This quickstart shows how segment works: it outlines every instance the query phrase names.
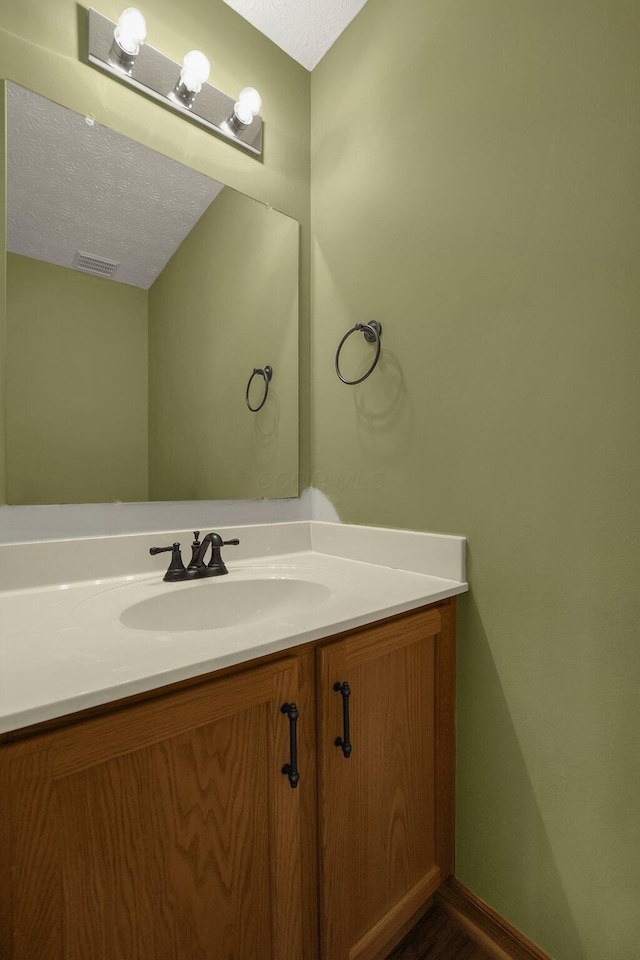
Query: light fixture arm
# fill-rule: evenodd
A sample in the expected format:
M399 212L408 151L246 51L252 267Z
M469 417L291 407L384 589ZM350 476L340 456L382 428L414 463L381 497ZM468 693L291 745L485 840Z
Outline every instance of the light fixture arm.
M256 156L261 156L263 147L263 120L257 114L247 126L230 123L237 100L204 81L196 95L190 98L176 95L183 66L146 43L141 45L138 53L133 57L128 57L116 49L118 56L114 56L114 31L117 24L90 7L87 12L88 32L88 60L90 64L144 94L154 99L175 112L188 116L196 123L235 146Z

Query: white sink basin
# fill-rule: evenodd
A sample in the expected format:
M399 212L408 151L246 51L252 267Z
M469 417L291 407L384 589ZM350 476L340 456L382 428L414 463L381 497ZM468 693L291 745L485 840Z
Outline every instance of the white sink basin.
M331 595L331 590L322 584L290 578L263 578L237 581L217 578L176 585L167 584L166 592L131 605L120 614L120 621L124 626L140 630L159 631L166 633L219 629L255 623L276 618L286 618L324 603Z

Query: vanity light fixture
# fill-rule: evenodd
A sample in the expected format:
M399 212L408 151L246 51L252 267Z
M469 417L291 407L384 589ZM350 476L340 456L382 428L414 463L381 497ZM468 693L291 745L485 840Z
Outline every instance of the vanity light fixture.
M88 63L177 112L189 116L192 120L228 142L256 156L261 156L263 147L263 120L258 114L262 103L259 93L252 87L244 88L237 101L208 82L210 64L204 53L194 50L187 53L181 65L146 43L147 28L144 16L137 8L129 7L120 15L117 24L90 7L87 12L88 36Z

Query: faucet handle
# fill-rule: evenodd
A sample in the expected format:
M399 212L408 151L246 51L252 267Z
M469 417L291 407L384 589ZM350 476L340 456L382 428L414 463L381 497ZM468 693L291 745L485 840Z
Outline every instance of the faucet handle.
M200 535L200 531L194 531L194 541L193 545L199 545L200 541L199 540Z
M152 547L149 552L153 556L165 552L172 551L172 559L163 579L166 581L177 581L186 579L187 574L182 559L179 542L174 542L172 545L164 547Z
M169 546L161 547L151 547L149 551L150 555L154 556L161 553L166 552L173 551L176 547L180 547L180 543L175 543Z
M228 571L221 556L220 550L222 546L229 545L238 545L240 541L236 538L224 541L218 533L209 534L212 545L212 554L209 564L207 565L208 575L213 576L226 575Z

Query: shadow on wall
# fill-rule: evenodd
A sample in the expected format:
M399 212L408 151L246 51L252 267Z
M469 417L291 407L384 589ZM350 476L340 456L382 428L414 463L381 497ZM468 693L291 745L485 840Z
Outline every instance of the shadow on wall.
M411 450L410 441L414 435L415 415L412 400L407 388L403 371L397 355L384 347L378 364L368 380L356 387L351 387L356 415L356 422L359 445L362 451L375 463L390 461L396 463ZM366 357L355 376L362 376L370 366L371 359Z
M280 398L276 387L270 384L268 394L268 399L260 410L254 413L254 438L259 464L268 463L274 459L272 447L278 438L278 427L280 419ZM257 402L252 399L253 403Z
M458 614L457 775L457 878L553 957L586 960L587 954L579 936L536 797L478 608L471 593L459 598ZM519 880L504 897L504 878L517 873ZM473 583L472 558L468 550L468 580Z

